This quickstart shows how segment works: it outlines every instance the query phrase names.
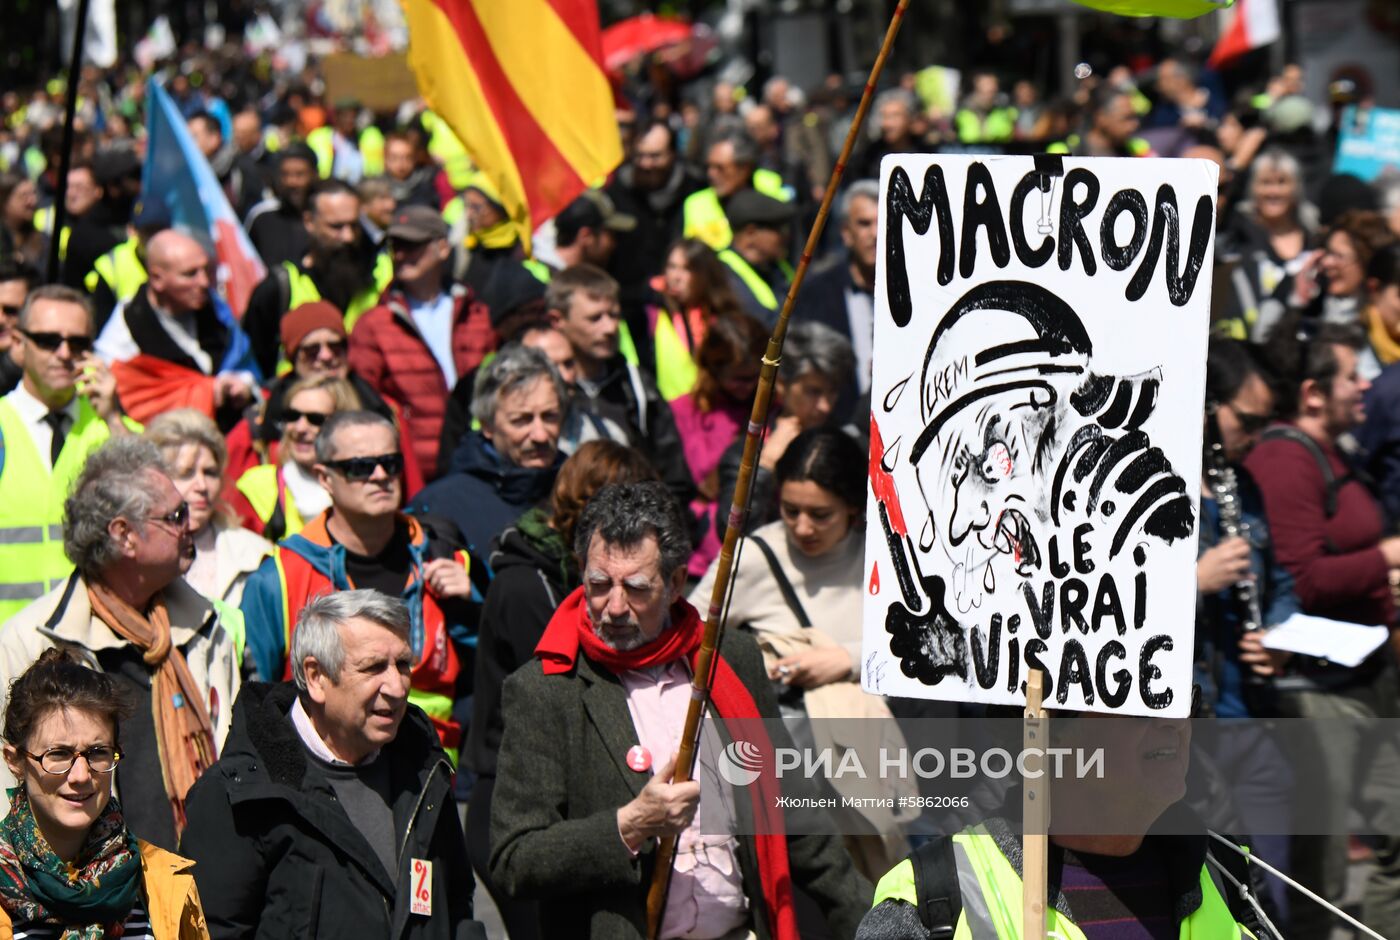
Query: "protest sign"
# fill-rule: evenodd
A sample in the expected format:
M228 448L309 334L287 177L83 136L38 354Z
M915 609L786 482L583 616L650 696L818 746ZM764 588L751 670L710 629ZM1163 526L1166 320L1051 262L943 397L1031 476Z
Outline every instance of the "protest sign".
M1362 109L1352 106L1344 110L1340 123L1337 154L1333 172L1351 174L1367 181L1374 180L1388 169L1392 172L1400 172L1400 110L1371 107Z
M889 695L1023 705L1028 671L1044 669L1047 707L1181 717L1189 712L1204 382L1218 169L1207 161L895 155L883 162L877 275L862 677L867 690Z

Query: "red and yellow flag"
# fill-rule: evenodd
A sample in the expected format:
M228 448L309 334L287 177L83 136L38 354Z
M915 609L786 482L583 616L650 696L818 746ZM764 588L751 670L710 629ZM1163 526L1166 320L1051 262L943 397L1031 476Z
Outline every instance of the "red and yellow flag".
M402 0L410 33L409 59L423 97L460 139L477 167L495 185L500 200L528 248L531 228L556 215L589 186L600 184L621 161L622 151L612 92L602 66L600 30L596 0Z

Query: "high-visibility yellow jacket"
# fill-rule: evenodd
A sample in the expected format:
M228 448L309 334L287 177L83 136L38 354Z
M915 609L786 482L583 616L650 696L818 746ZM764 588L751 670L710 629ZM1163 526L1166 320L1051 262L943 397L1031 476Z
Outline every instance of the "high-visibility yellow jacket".
M728 247L732 240L732 231L718 194L712 186L698 191L687 197L683 205L683 236L698 238L717 251ZM772 198L787 202L792 200L794 194L777 173L766 169L759 169L754 172L752 183L755 190Z
M90 454L108 440L110 430L84 397L77 398L77 417L67 434L57 463L51 472L37 449L27 427L9 397L0 400L0 526L0 625L28 604L58 586L74 569L63 550L64 500ZM141 427L128 421L135 431Z
M348 333L363 314L378 304L380 296L393 280L393 269L392 262L388 255L381 252L376 258L373 283L355 295L345 311L345 325ZM282 262L289 278L289 295L288 310L293 310L302 304L322 299L314 280L302 271L292 261Z
M962 905L951 934L952 940L1021 940L1023 923L1022 879L985 827L978 824L951 838L956 870L944 876L956 879ZM1200 904L1181 921L1179 940L1253 940L1254 934L1238 922L1203 862L1199 876ZM887 901L903 901L921 911L925 893L932 894L930 864L916 869L913 861L907 858L881 878L875 892L873 908ZM1046 936L1063 940L1085 940L1082 930L1066 915L1052 906L1046 913Z
M97 259L91 271L85 276L84 285L90 294L98 288L99 280L104 281L119 303L129 302L147 281L147 271L139 256L137 238L128 239Z

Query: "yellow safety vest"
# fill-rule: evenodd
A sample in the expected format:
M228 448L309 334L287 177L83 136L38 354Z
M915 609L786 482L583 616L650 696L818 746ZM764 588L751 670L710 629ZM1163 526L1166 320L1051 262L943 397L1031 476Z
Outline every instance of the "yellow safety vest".
M976 825L952 838L962 905L952 940L1020 940L1023 933L1022 879L983 826ZM1200 873L1201 901L1199 907L1181 922L1179 940L1242 940L1255 936L1235 920L1225 899L1220 894L1204 863ZM918 886L912 862L907 858L881 878L875 892L873 906L892 899L904 901L918 908ZM1046 913L1046 935L1061 940L1085 940L1083 932L1068 917L1052 907ZM977 891L968 891L975 884Z
M1052 143L1046 147L1046 152L1052 154L1071 155L1077 150L1081 142L1079 134L1071 134L1065 140ZM1132 157L1148 157L1154 155L1150 143L1142 138L1135 137L1128 140L1125 146Z
M371 126L362 130L354 144L362 159L363 175L367 177L384 173L384 137L377 127ZM334 129L328 125L312 130L306 137L306 143L316 156L318 173L324 179L330 177L334 171Z
M1017 113L1015 109L1007 107L992 108L983 118L969 108L959 109L955 116L955 127L959 140L963 143L971 144L1009 141L1014 135Z
M762 306L771 311L777 311L780 300L769 285L755 269L740 255L731 249L727 248L718 252L718 258L740 277ZM790 282L794 275L792 268L783 260L778 264Z
M688 347L675 327L672 314L664 309L659 311L653 333L653 343L658 391L666 401L670 402L692 391L698 378L698 369L694 357L694 351Z
M271 519L277 507L279 496L278 475L279 467L271 464L262 464L250 468L237 480L235 487L247 500L259 519L265 524ZM288 491L283 502L284 528L279 538L284 538L299 533L304 527L305 523Z
M51 206L38 209L34 216L35 229L52 237L52 227L55 215L55 209ZM59 260L65 260L71 233L71 227L65 224L59 234Z
M424 112L421 117L421 122L429 134L428 151L443 167L453 188L457 190L465 189L471 183L472 169L472 162L464 146L444 120L430 110Z
M64 502L89 455L109 439L110 430L84 397L77 398L77 417L66 435L58 461L52 471L46 466L24 422L9 397L0 400L0 457L4 458L0 473L0 624L63 581L74 569L63 550Z
M717 251L727 248L732 240L732 230L716 190L710 186L688 196L683 205L683 236L698 238ZM753 175L753 188L764 195L786 202L792 201L794 194L777 173L766 169L757 169Z
M373 276L373 283L354 296L345 312L345 325L348 333L363 314L377 305L381 294L393 280L393 265L388 255L382 252L377 256ZM283 264L289 279L289 296L288 311L292 310L304 303L321 300L321 296L312 278L303 272L292 262L286 260Z
M96 260L93 269L85 276L84 285L89 293L96 291L100 282L104 280L120 304L130 301L147 281L147 272L138 255L138 241L134 238L130 238Z

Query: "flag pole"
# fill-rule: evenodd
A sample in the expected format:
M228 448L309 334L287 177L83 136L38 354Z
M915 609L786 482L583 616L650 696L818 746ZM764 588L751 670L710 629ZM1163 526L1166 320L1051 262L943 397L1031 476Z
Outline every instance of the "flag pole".
M877 85L909 5L909 0L898 0L881 47L874 62L840 154L837 159L762 361L759 381L747 429L741 461L692 684L693 688L672 780L677 783L691 780L701 718L709 699L710 685L719 643L725 598L728 594L736 546L745 527L747 509L761 438L767 424L769 407L790 316L813 255L819 243L832 204L870 106ZM652 940L659 938L676 848L676 836L660 840L647 899L648 937Z
M61 143L60 165L56 185L45 280L51 283L58 280L62 239L61 235L66 219L66 203L67 180L71 164L78 89L80 83L83 48L90 5L90 0L79 0L76 16L76 23L67 81L64 125Z

